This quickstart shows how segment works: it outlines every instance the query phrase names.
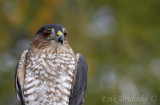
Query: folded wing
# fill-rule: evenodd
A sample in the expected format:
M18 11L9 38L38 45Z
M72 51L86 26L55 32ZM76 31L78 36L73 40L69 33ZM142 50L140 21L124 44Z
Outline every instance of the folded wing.
M80 53L76 54L77 62L77 71L75 80L73 88L71 92L70 100L69 101L69 105L82 105L84 101L84 97L86 89L87 84L87 80L88 68L86 61L82 54L78 54Z
M15 74L15 86L17 98L20 105L25 105L24 97L23 92L24 81L25 69L26 57L26 53L27 55L28 50L25 50L22 54L22 55L16 67Z

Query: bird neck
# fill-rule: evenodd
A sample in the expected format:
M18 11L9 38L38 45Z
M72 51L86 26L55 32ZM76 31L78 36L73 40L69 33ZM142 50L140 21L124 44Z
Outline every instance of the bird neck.
M37 46L33 43L32 42L31 46L29 50L29 53L35 53L33 54L38 53L36 54L41 53L47 54L50 53L55 54L53 53L58 54L69 54L75 56L74 52L73 51L68 42L69 41L64 41L63 44L59 43L55 42L57 41L54 41L50 42L51 43L44 45L46 46L39 46L41 45ZM43 45L45 44L40 44Z

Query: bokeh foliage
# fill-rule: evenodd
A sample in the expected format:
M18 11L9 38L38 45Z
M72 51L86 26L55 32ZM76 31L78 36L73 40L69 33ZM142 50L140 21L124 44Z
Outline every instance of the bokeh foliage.
M87 92L85 98L85 105L115 105L115 101L110 101L104 102L102 98L105 96L111 96L115 95L120 96L141 96L143 95L147 97L154 95L158 99L154 102L150 101L146 103L140 102L122 102L117 104L126 105L156 105L160 104L160 87L159 83L160 77L160 47L159 49L160 41L160 16L159 12L160 8L160 0L83 0L4 0L0 2L0 68L0 105L16 105L17 103L14 88L14 69L22 51L28 47L37 30L42 26L49 23L58 23L64 25L68 31L68 39L74 51L82 53L86 58L89 68Z

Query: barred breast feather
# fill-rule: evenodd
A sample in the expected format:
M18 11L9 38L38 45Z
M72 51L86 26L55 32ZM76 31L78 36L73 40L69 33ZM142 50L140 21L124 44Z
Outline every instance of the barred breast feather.
M75 56L68 54L58 54L54 53L56 54L30 54L30 56L28 59L27 57L26 72L24 83L24 97L26 104L27 105L68 105L69 103L69 99L72 85L75 78L76 61Z

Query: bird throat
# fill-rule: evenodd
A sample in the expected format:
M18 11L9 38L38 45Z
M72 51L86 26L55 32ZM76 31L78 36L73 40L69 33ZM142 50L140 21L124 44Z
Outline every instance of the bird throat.
M35 38L30 49L31 52L37 53L41 52L39 53L50 53L65 54L69 54L74 55L74 53L67 40L64 41L63 44L54 40L50 41L39 41L39 38L37 41Z

